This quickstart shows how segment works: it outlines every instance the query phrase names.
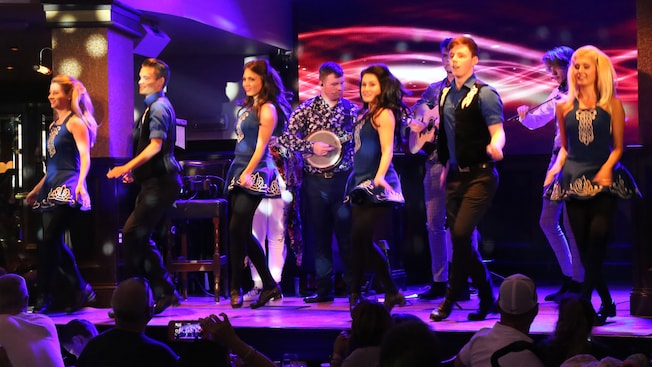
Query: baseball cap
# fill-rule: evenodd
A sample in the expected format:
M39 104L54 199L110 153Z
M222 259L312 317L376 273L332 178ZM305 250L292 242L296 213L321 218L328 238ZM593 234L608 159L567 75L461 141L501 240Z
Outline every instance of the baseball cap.
M521 274L514 274L504 279L500 287L498 305L501 311L508 314L517 315L524 314L533 309L538 303L536 289L533 280L526 276Z

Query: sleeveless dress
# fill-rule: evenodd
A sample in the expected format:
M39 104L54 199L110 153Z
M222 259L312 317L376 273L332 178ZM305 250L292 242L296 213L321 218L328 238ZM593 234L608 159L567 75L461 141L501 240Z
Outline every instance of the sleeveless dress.
M81 207L81 203L77 202L75 197L75 193L80 173L80 155L73 136L66 126L68 121L73 115L71 112L60 125L52 124L49 129L47 142L46 161L46 176L42 187L39 193L37 201L33 205L33 209L46 210L52 209L58 205L67 205L73 207L79 206L82 211L91 210L90 205L87 207Z
M381 156L381 149L379 135L369 119L365 119L357 124L354 131L354 157L353 170L348 179L346 191L347 195L345 202L349 201L354 205L370 202L375 204L384 203L403 204L404 202L399 178L391 162L386 173L385 178L387 182L394 190L388 191L374 185L373 180L379 167Z
M269 149L265 149L263 155L258 164L252 173L253 185L247 188L241 187L237 181L249 162L255 150L260 126L259 119L250 107L241 111L238 117L236 128L236 144L233 161L227 173L227 191L230 191L237 186L254 195L263 195L269 197L276 197L280 196L280 188L276 177L277 171L271 155Z
M610 193L624 199L628 199L635 195L640 196L640 192L629 172L622 164L616 163L613 172L613 183L609 186L604 186L591 182L611 153L611 117L609 113L600 107L589 109L579 109L579 102L575 101L573 107L565 117L568 153L564 166L557 178L546 190L546 197L557 201L571 198L586 199L591 198L602 192Z

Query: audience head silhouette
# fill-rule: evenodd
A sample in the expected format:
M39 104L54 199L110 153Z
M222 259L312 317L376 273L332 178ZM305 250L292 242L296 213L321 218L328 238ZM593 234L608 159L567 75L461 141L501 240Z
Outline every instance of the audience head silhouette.
M386 331L392 327L393 321L389 313L383 304L377 302L363 301L352 310L352 319L351 336L356 346L360 347L373 346L379 346Z
M90 339L98 335L97 327L89 321L84 319L73 319L59 329L59 339L62 347L69 353L78 358L83 349Z
M137 329L144 330L151 317L154 302L151 289L147 280L142 278L128 278L120 283L113 293L111 302L114 313L115 313L116 327L121 328Z
M402 367L425 366L436 367L440 365L439 344L435 332L431 329L429 325L420 320L418 321L406 321L392 327L386 334L381 344L380 360L379 367Z
M16 274L7 274L0 276L0 314L8 314L13 315L27 311L29 297L26 283L24 278Z

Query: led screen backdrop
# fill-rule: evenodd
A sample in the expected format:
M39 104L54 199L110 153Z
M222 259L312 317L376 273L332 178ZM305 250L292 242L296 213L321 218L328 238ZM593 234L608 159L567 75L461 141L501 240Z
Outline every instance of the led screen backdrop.
M594 45L606 52L612 59L618 75L618 92L625 104L627 117L625 144L638 144L636 18L635 0L612 2L588 0L558 1L487 0L481 1L397 0L335 0L331 1L299 0L295 6L295 19L298 36L299 85L300 101L319 93L318 66L327 59L339 62L345 70L345 97L359 102L358 90L359 72L372 63L385 63L413 94L407 100L410 105L415 102L429 83L440 80L445 76L438 51L438 44L443 38L465 34L472 36L480 47L480 61L476 69L477 76L497 89L504 103L505 119L515 115L517 107L523 104L533 106L543 102L554 86L540 60L545 51L559 45L575 48L588 44ZM529 131L517 122L507 122L505 126L508 141L506 148L507 154L530 154L549 153L555 128L552 123L538 130Z

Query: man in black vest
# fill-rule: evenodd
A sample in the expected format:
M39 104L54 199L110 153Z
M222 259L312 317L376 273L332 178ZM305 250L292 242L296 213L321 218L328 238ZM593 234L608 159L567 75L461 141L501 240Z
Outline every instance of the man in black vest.
M469 37L461 36L452 40L448 48L452 72L455 78L449 87L444 88L440 94L439 103L441 122L440 133L438 137L438 156L445 168L442 173L442 181L446 186L447 223L451 232L453 247L453 254L449 284L444 301L431 313L430 318L435 321L441 321L450 315L452 307L463 290L469 277L478 291L480 302L478 311L469 314L468 319L472 321L484 320L489 313L495 313L494 298L490 275L477 249L472 246L473 231L489 207L496 191L498 183L498 175L493 162L503 159L503 149L505 142L502 102L495 89L477 80L474 73L474 67L478 62L478 48L474 40Z
M145 96L145 110L142 117L135 124L133 135L135 157L124 165L115 167L107 173L107 178L121 178L124 183L137 182L141 188L136 200L134 209L124 225L122 234L123 246L124 270L121 278L142 277L149 279L155 298L154 314L158 314L171 305L179 305L179 297L164 265L160 254L151 236L156 227L161 223L167 210L178 197L181 185L180 167L174 156L174 150L176 135L176 117L173 107L165 95L164 89L169 80L169 66L160 60L151 58L143 61L139 74L139 93Z

